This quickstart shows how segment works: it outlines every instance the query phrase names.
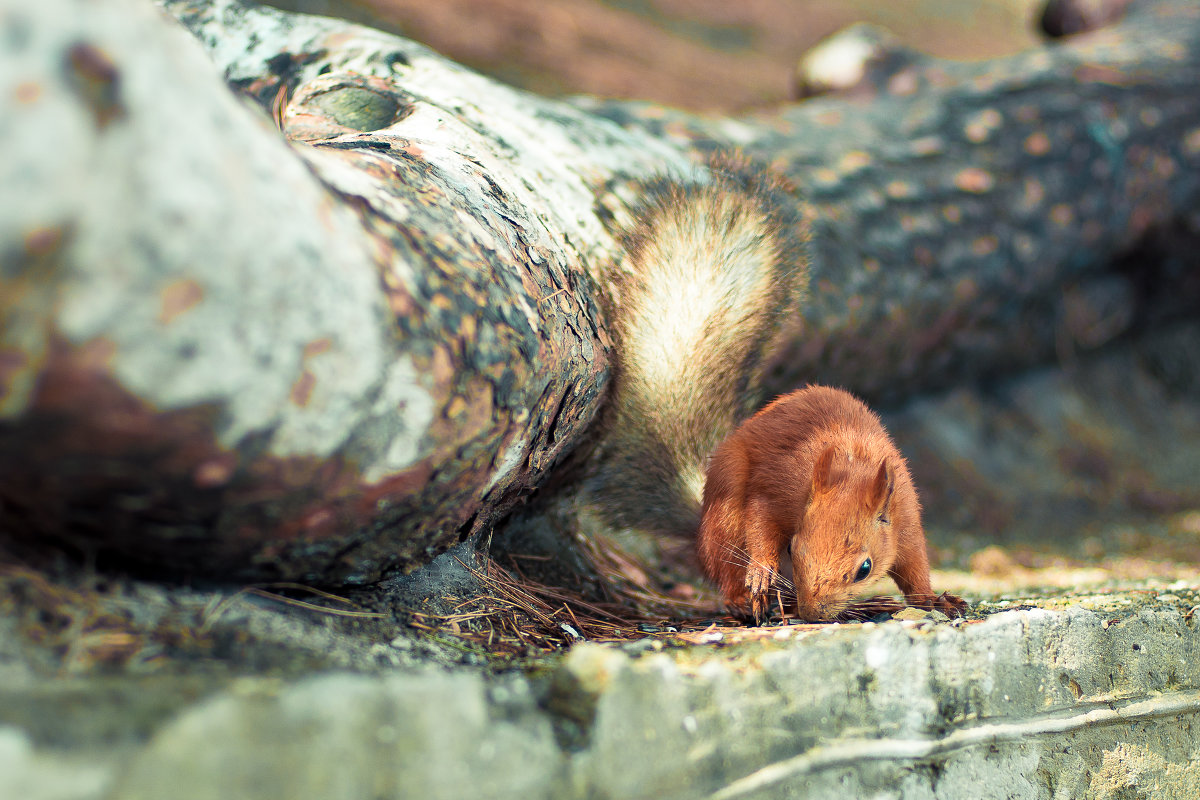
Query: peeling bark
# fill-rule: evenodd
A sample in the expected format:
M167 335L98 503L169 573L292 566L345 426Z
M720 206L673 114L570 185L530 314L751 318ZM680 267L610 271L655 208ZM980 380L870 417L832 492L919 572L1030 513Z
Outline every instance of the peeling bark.
M466 537L484 532L539 485L592 430L610 372L608 334L595 296L601 268L622 258L620 235L641 182L657 174L702 179L702 154L735 147L791 176L813 216L814 292L770 378L774 388L816 378L886 397L1045 360L1067 335L1094 347L1136 320L1142 299L1133 280L1112 271L1115 258L1148 234L1189 219L1200 193L1200 11L1187 2L1145 3L1120 26L1072 43L971 66L901 58L896 69L872 76L870 99L823 98L744 120L709 119L635 103L549 101L498 85L403 39L350 25L221 0L164 2L208 52L154 10L131 0L45 0L1 9L18 43L0 52L6 113L0 183L15 201L0 206L0 538L29 545L50 537L191 573L234 579L291 578L326 584L367 581L418 565ZM1080 306L1121 322L1087 338L1066 324ZM268 109L281 97L284 136L226 87Z

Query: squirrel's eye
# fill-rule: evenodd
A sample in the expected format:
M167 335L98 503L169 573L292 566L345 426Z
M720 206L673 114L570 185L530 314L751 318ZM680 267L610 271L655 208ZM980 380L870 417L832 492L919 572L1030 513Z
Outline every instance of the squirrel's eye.
M866 579L870 575L872 567L872 562L870 558L866 558L862 563L858 569L854 579L856 583Z

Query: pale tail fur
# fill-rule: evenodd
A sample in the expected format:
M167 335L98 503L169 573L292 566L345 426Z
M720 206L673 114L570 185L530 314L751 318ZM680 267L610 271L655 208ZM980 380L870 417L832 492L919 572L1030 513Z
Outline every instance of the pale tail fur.
M795 199L777 179L739 157L723 157L710 163L710 183L655 182L644 187L645 204L633 214L638 226L625 235L628 262L614 266L607 278L606 308L615 337L618 362L605 436L590 487L604 514L616 525L663 533L691 535L698 524L707 456L758 403L758 368L769 351L782 319L796 310L806 290L808 278L804 257L805 223Z

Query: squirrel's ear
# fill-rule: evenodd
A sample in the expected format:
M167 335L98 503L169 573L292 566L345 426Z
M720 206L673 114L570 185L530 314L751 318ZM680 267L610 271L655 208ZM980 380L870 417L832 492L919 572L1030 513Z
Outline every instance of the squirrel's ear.
M825 449L814 465L812 480L813 491L830 488L830 475L834 459L836 455L836 451L835 447L831 445Z
M894 470L890 459L886 458L882 461L872 484L868 499L873 510L883 512L894 490L895 476Z

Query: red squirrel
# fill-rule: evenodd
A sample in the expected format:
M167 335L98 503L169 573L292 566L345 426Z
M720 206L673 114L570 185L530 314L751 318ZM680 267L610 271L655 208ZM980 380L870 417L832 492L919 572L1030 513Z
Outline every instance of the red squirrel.
M918 497L905 462L876 415L847 391L822 386L810 386L777 399L742 424L717 448L708 466L696 548L705 574L717 585L730 608L749 608L756 622L765 618L770 585L777 580L781 560L790 559L798 616L809 621L836 618L852 594L890 574L910 604L958 615L966 604L954 595L933 595Z
M641 187L642 206L632 211L624 242L628 258L598 277L614 337L617 367L605 435L598 443L585 494L610 525L675 537L695 537L701 567L733 610L764 620L770 584L782 582L778 567L789 547L800 616L814 620L832 619L845 606L848 593L891 573L911 603L953 612L963 605L957 597L933 597L916 493L905 463L874 414L846 392L813 386L779 399L737 427L752 409L763 365L768 362L782 320L796 313L807 289L806 222L790 185L740 157L719 156L710 161L707 178L687 183L662 179Z

